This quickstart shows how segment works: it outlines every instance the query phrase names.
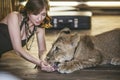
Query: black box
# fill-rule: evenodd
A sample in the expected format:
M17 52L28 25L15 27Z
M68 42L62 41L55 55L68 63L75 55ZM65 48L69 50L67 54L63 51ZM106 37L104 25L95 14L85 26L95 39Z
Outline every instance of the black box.
M92 12L88 11L77 11L79 12L75 11L70 11L68 12L54 12L50 13L50 15L52 19L51 23L53 27L50 29L61 29L65 27L69 27L71 29L91 29L91 20Z

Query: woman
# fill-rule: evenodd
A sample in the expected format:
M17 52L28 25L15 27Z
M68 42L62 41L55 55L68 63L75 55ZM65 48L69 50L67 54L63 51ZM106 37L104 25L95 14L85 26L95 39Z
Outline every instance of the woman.
M6 16L3 20L0 21L0 55L1 55L7 51L12 50L16 51L15 52L26 60L35 64L38 66L40 66L42 70L49 71L54 71L54 68L53 68L43 60L39 59L39 60L30 55L29 53L24 50L23 46L26 45L27 49L29 49L29 46L27 46L27 43L31 37L35 34L36 34L38 45L38 53L40 58L44 52L45 50L46 52L45 35L45 28L49 28L50 26L50 18L47 13L47 12L49 9L49 7L48 0L28 0L28 1L23 9L20 10L20 12L12 12Z

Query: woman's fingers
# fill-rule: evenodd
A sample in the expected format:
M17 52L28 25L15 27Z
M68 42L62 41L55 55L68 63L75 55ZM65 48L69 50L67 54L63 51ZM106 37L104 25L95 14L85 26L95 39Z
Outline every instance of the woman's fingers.
M41 61L41 67L36 65L37 66L33 67L38 69L41 68L41 70L48 72L52 72L56 70L50 65L46 62L45 61Z
M41 70L48 71L46 72L51 72L55 71L55 69L47 63L45 62L46 63L42 62L41 65Z

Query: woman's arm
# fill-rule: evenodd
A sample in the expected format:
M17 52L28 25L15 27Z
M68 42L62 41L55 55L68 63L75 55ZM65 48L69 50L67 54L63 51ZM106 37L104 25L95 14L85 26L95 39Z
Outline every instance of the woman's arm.
M39 55L38 53L40 60L42 60L41 66L41 70L43 70L49 72L55 71L55 69L44 60L46 56L44 52L46 51L46 47L45 34L45 29L43 28L38 28L37 31L37 39L38 45L38 49Z
M37 31L37 40L38 46L38 50L39 54L38 52L39 59L44 60L45 56L46 46L45 33L45 29L43 28L38 28Z
M28 53L22 48L21 39L20 30L18 17L16 13L10 13L8 16L7 25L8 23L8 28L11 40L13 48L16 52L18 54L22 57L30 62L31 62L39 66L40 66L40 60L37 59L32 56Z

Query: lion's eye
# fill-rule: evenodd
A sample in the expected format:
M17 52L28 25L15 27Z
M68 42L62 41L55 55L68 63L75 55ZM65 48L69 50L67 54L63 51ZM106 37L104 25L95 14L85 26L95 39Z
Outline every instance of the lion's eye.
M59 50L59 46L58 48L57 46L55 50Z
M59 49L59 47L58 46L54 46L53 49L54 51L58 51Z

